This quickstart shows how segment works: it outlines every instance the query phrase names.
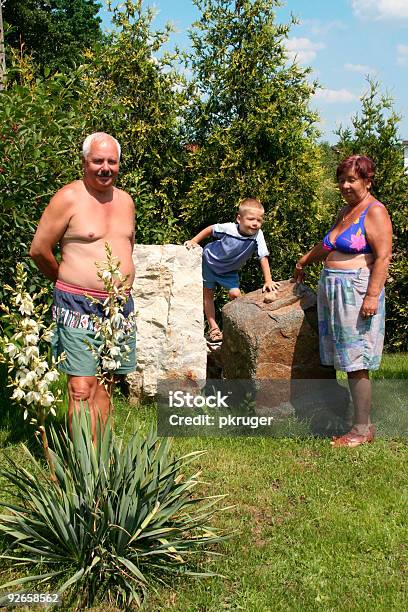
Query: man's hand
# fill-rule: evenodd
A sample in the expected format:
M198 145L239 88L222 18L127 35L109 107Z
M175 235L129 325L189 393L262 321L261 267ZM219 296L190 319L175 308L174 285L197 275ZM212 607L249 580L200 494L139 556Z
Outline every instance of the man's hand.
M184 246L188 249L195 248L199 246L199 244L193 240L188 240L183 243L183 247Z
M275 292L279 290L280 286L281 285L277 282L271 281L269 282L267 282L263 285L262 292Z

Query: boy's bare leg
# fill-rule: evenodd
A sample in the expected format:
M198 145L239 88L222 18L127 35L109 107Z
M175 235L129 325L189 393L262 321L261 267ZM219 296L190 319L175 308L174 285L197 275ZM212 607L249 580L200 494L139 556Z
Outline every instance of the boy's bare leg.
M229 290L229 296L231 300L238 298L241 294L241 292L239 288L233 288Z
M215 291L216 290L204 287L203 290L203 300L204 312L207 320L209 324L210 330L214 328L218 328L218 326L215 318L215 314L214 295Z

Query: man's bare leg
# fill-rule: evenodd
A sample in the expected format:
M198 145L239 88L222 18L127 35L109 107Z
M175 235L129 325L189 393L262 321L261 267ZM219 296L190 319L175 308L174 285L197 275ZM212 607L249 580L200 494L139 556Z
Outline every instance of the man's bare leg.
M74 410L79 411L81 406L81 402L88 403L91 416L92 435L94 443L96 440L96 427L99 418L103 429L109 416L111 409L110 393L105 388L95 376L69 376L68 384L69 400L69 428L72 436L72 419Z

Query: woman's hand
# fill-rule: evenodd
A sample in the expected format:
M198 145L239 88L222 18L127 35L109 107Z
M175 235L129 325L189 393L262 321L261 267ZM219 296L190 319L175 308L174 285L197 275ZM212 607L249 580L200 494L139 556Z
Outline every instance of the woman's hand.
M303 267L298 264L296 264L296 265L293 272L293 281L297 283L298 284L303 282L304 281L305 273Z
M379 297L370 296L366 295L363 301L362 306L360 311L363 318L368 318L373 316L377 313Z

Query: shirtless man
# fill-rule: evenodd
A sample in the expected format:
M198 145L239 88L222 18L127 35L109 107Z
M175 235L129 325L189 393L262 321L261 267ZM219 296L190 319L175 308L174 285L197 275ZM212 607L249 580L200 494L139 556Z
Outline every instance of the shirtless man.
M128 276L127 282L131 287L134 277L134 267L132 257L134 241L135 214L133 201L128 194L114 186L119 171L120 145L114 138L105 133L95 133L87 137L83 144L83 179L72 182L58 191L47 206L41 218L30 249L30 255L41 272L55 283L53 317L57 324L53 339L53 348L55 356L65 350L66 358L59 366L68 376L69 406L69 420L71 424L73 410L79 409L81 401L89 403L94 437L98 416L105 424L110 408L110 398L104 386L99 383L96 377L97 362L84 340L90 341L96 348L102 341L96 337L90 314L102 315L101 305L92 304L84 294L91 295L103 302L106 296L102 282L98 278L95 262L106 261L105 242L109 243L113 254L121 261L121 273ZM134 334L131 341L126 340L131 349L128 361L124 361L116 371L119 375L135 370L135 341ZM133 302L131 296L122 309L126 318L133 310ZM52 250L59 241L61 252L61 263L57 262Z

